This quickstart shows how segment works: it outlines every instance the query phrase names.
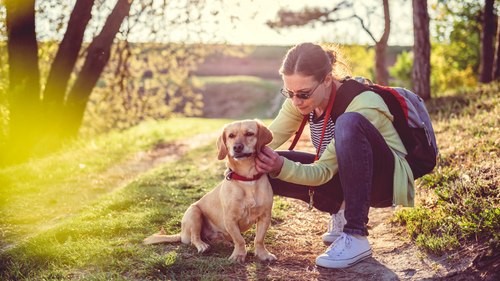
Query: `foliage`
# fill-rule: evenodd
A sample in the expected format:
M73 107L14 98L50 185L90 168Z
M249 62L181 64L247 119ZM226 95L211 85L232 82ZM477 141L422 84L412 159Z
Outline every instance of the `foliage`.
M484 243L494 248L500 232L500 163L496 160L500 152L500 122L498 118L500 111L498 96L500 84L483 85L479 88L465 92L446 93L427 104L432 117L441 156L440 166L432 173L418 180L419 192L417 206L413 208L405 208L396 213L394 221L406 226L407 233L422 248L437 255L449 250L461 249L473 241Z
M349 58L348 65L349 65L354 76L361 76L369 78L373 81L375 76L374 63L375 65L375 52L373 48L369 48L369 46L351 45L343 45L342 49L345 53L346 57Z
M447 53L442 53L446 61L451 61L456 62L459 69L466 69L470 66L475 76L477 76L479 70L480 62L481 11L485 2L466 0L442 0L430 6L434 14L434 42L448 45Z
M81 130L80 135L92 135L113 130L123 130L146 120L168 118L172 116L201 116L203 107L202 98L200 91L201 83L187 83L190 72L196 69L198 63L202 63L206 56L220 50L220 46L215 46L199 44L180 44L138 43L130 45L126 42L121 42L115 46L114 56L101 76L100 82L93 92L88 103ZM116 73L124 73L117 77Z
M404 87L411 90L412 88L412 77L413 57L413 52L408 52L405 50L403 50L402 53L397 55L397 60L393 67L390 67L389 70L390 75L398 79L398 87Z
M481 49L480 45L481 27L480 13L483 5L477 1L441 0L431 5L431 15L432 22L431 27L431 86L432 96L442 96L442 93L454 89L474 87L478 85L478 80L481 56L480 58ZM413 57L410 53L406 54L398 55L398 60L391 70L391 75L400 80L404 83L406 87L411 86L411 71L413 64Z
M166 164L132 182L122 189L101 197L96 201L85 208L81 214L62 224L33 236L14 248L0 254L0 278L8 280L84 279L89 280L116 280L129 279L213 280L230 279L241 268L240 264L227 260L233 249L214 244L211 252L200 256L192 245L169 245L145 246L141 245L142 240L162 227L170 234L178 233L183 213L190 205L216 186L221 179L225 167L224 162L215 160L216 148L213 144L192 151L179 161ZM284 218L284 212L289 206L276 197L273 213L273 225ZM259 262L251 250L247 260L269 270L269 264ZM247 244L251 246L255 233L255 227L243 234ZM272 231L267 232L266 242L277 240ZM238 273L244 278L247 273Z
M440 93L454 89L477 86L478 76L477 74L478 68L474 69L472 65L468 65L463 69L459 61L455 61L452 54L457 44L440 45L442 44L432 44L431 59L431 64L432 68L431 75L431 88L434 96L440 96ZM459 52L462 50L456 50Z
M461 88L470 88L476 86L478 82L477 68L475 71L470 64L463 70L459 61L455 61L451 55L456 46L453 44L442 44L435 43L431 44L431 53L431 89L433 97L439 97L443 96L443 92ZM402 54L398 55L397 60L394 66L389 69L392 76L401 81L401 83L404 87L411 88L412 82L413 52L408 53L404 51Z
M480 53L481 55L481 12L483 4L477 1L461 0L441 0L430 6L434 15L434 35L432 39L431 62L432 69L431 74L431 88L435 95L451 89L456 89L464 87L472 87L477 85L481 60Z

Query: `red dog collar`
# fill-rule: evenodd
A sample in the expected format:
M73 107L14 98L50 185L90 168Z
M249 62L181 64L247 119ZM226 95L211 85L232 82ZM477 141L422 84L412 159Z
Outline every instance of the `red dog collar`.
M229 171L227 175L226 174L226 179L229 181L235 179L233 180L246 181L254 181L260 179L263 174L261 173L256 174L256 175L251 178L247 178L239 175L230 169L228 169Z

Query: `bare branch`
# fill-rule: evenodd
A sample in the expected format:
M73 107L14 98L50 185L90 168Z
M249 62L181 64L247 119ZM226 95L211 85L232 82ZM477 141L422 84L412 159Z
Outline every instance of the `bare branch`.
M329 17L334 14L334 13L343 9L349 8L353 5L347 1L343 1L333 9L320 8L316 7L312 8L306 7L301 11L297 12L281 9L278 13L278 20L273 22L268 20L267 25L273 29L284 28L292 26L302 26L316 22L323 22L323 23L340 21L345 19L333 19Z
M377 41L372 34L364 24L363 19L356 15L352 16L354 17L358 19L359 19L361 25L364 30L365 30L375 43L377 42Z

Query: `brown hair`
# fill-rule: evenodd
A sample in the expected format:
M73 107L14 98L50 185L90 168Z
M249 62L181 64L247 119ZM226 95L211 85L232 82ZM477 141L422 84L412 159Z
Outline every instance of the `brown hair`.
M302 43L295 46L288 51L284 59L279 73L282 75L293 75L295 73L308 76L313 76L315 80L320 81L329 73L332 73L334 79L341 81L347 76L352 76L348 66L344 61L341 51L338 45L334 44L324 44Z

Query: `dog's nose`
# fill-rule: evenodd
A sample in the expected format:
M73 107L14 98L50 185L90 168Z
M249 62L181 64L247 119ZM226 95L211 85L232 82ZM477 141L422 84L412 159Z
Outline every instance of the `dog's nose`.
M239 153L243 151L244 145L241 143L238 143L234 144L233 148L234 152Z

